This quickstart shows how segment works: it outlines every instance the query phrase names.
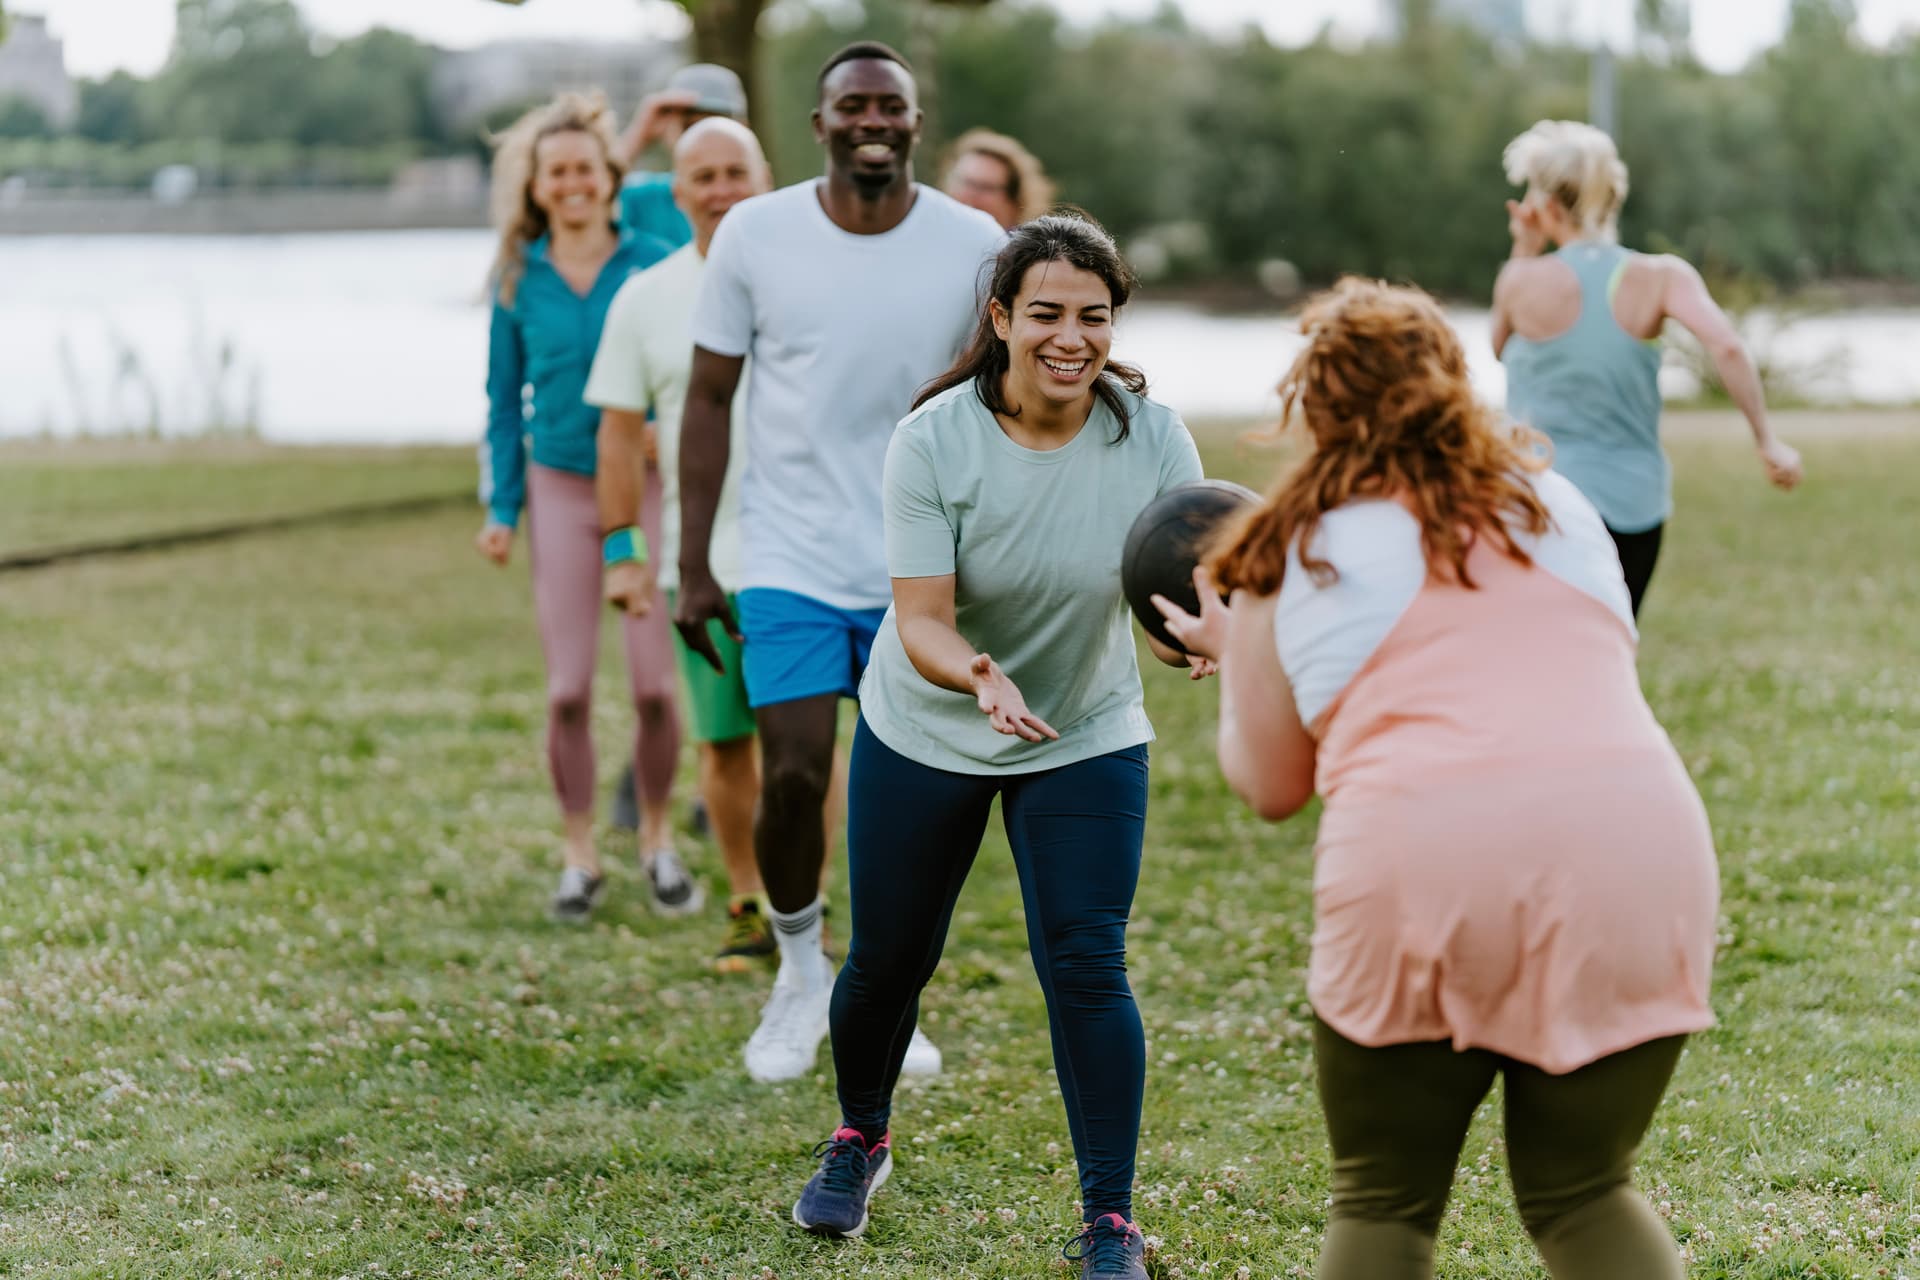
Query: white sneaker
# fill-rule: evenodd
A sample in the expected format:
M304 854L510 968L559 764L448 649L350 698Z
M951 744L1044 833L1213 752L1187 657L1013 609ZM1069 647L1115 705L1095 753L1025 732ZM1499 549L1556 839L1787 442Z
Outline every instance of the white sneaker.
M916 1026L902 1062L901 1070L903 1074L916 1075L936 1075L941 1072L943 1063L942 1051Z
M813 976L803 978L794 965L783 963L758 1026L743 1049L748 1074L759 1083L774 1083L798 1078L813 1070L820 1041L826 1036L834 973L822 957Z
M675 916L689 915L699 911L704 902L704 891L699 881L690 874L678 855L672 848L660 848L646 857L644 867L650 890L650 901L655 911L662 915Z

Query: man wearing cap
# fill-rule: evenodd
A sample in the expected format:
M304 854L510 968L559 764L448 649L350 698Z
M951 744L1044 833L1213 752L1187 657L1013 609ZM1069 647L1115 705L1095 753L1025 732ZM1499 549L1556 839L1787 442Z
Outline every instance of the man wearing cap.
M746 124L748 113L746 94L740 78L728 68L712 63L694 63L678 69L671 77L666 88L645 98L619 142L622 158L630 167L648 148L657 144L671 152L688 126L708 117L727 117ZM672 173L635 170L628 175L620 194L621 223L629 231L645 231L679 248L693 241L693 229L674 201Z
M659 145L672 155L685 131L700 120L717 117L747 123L748 108L743 83L732 70L714 63L693 63L679 69L670 78L666 87L644 99L618 143L620 157L630 170L619 194L620 220L626 231L650 233L677 250L695 241L694 229L675 202L673 172L640 170L631 166L652 146ZM611 820L617 830L635 830L639 825L634 764L628 763L613 790ZM705 831L709 819L703 797L695 800L692 816L696 830Z

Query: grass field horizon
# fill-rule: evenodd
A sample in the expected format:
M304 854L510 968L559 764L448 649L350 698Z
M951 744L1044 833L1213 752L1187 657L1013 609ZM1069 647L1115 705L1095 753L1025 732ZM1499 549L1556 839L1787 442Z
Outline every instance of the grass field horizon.
M1057 1250L1077 1228L1076 1179L1005 840L992 828L923 1008L947 1073L903 1088L895 1113L897 1169L862 1240L835 1245L799 1234L785 1216L834 1117L831 1065L779 1089L752 1085L738 1063L769 979L710 975L721 912L665 923L645 912L630 851L605 837L615 876L601 913L586 929L545 919L559 839L541 748L542 680L521 544L504 574L470 550L478 512L450 510L0 575L0 1274L40 1277L1063 1277ZM1806 419L1807 487L1774 494L1729 414L1675 424L1678 509L1643 617L1642 684L1706 798L1720 852L1723 902L1712 1030L1695 1038L1648 1138L1638 1177L1702 1278L1920 1277L1920 909L1914 874L1920 794L1920 434L1894 416ZM1304 990L1313 818L1260 824L1229 796L1211 758L1216 694L1143 662L1155 742L1147 856L1130 935L1130 967L1150 1043L1136 1210L1159 1280L1310 1276L1326 1209L1327 1157L1314 1091ZM0 552L73 540L74 524L123 530L470 485L471 450L292 451L249 445L126 454L0 446ZM1439 1247L1442 1277L1543 1276L1510 1204L1494 1098L1468 1140ZM625 688L604 643L594 719L603 780L619 767ZM1202 432L1209 471L1263 486L1276 463L1219 428ZM714 851L682 832L694 868L721 890Z

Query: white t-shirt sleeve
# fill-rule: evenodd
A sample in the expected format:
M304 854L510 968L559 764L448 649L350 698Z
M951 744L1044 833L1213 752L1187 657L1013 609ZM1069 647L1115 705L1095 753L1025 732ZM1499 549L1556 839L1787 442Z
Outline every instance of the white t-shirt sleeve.
M750 246L750 233L741 230L740 210L721 222L710 246L705 271L691 326L693 344L721 356L744 357L751 351L754 334L754 311L747 256Z
M886 453L883 483L883 506L885 525L885 549L890 578L937 577L955 573L956 567L955 533L940 496L937 469L925 445L912 432L896 431Z
M1629 595L1615 545L1596 509L1571 481L1553 470L1533 475L1534 488L1547 508L1552 522L1548 532L1537 537L1517 532L1516 539L1537 566L1602 603L1638 639Z
M1175 416L1163 442L1160 474L1156 496L1176 486L1204 479L1203 467L1193 438L1183 422Z
M1396 502L1380 500L1348 504L1323 514L1315 539L1315 552L1337 570L1337 580L1322 586L1302 566L1298 546L1290 548L1275 614L1276 648L1303 724L1311 730L1370 658L1418 596L1428 574L1417 521Z
M643 413L651 407L654 397L646 374L644 333L647 308L642 276L633 277L622 286L609 308L583 397L586 403L598 408Z

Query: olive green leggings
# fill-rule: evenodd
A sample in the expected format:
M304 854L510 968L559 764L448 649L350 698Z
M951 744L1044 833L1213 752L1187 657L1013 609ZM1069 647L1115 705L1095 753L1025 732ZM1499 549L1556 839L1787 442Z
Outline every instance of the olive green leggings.
M1505 1133L1508 1162L1521 1219L1555 1280L1678 1280L1683 1274L1678 1249L1661 1219L1629 1181L1635 1153L1679 1059L1685 1036L1650 1041L1559 1076L1487 1051L1456 1052L1447 1041L1370 1048L1353 1043L1316 1020L1315 1041L1317 1076L1333 1154L1333 1203L1317 1272L1319 1280L1426 1280L1433 1275L1434 1245L1470 1120L1498 1074L1505 1075Z

